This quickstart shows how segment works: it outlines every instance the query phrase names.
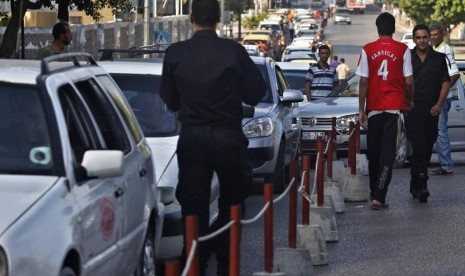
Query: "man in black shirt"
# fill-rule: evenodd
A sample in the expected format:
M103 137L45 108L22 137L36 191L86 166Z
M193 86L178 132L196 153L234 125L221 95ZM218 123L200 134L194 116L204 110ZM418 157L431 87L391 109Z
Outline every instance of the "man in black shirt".
M413 30L413 38L416 46L412 51L412 62L414 82L414 108L408 112L406 119L406 127L408 137L412 144L413 154L411 160L411 172L410 193L421 202L426 202L429 195L427 187L428 174L427 169L432 153L433 146L438 134L438 120L442 105L446 98L450 87L450 77L449 77L445 54L434 51L430 45L430 30L428 26L424 24L417 24Z
M182 127L177 148L179 171L179 182L176 193L177 198L181 204L182 215L198 215L199 236L207 235L209 224L209 206L211 181L214 170L217 174L220 182L219 215L217 223L221 226L229 222L230 206L242 204L248 194L251 184L251 171L248 165L247 151L248 141L243 132L241 122L243 117L242 104L256 105L266 93L266 84L258 69L249 56L243 46L232 40L219 38L216 33L216 27L220 17L219 1L215 0L193 0L190 20L194 27L195 33L191 39L173 44L167 50L164 60L160 91L161 97L172 111L177 111ZM217 238L217 275L228 275L229 257L229 231ZM209 254L207 246L200 242L200 274L204 276Z

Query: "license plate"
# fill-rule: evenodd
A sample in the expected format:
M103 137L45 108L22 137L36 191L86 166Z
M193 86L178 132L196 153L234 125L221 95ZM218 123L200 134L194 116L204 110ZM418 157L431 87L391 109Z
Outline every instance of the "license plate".
M324 132L302 132L302 140L315 140L319 137L322 137L324 140Z

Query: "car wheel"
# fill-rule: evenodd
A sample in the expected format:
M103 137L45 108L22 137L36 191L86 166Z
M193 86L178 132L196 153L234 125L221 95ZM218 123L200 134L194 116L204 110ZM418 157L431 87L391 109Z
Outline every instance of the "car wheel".
M65 266L64 266L60 272L60 276L75 276L77 275L72 268Z
M281 141L277 158L275 170L273 178L273 188L274 192L279 193L281 193L284 189L285 188L287 179L286 178L286 167L284 158L285 152L284 154L285 148L284 141Z
M402 168L406 162L408 150L408 141L407 136L404 125L403 124L403 119L399 119L398 122L398 129L401 131L398 131L397 138L396 157L395 155L394 167L397 168Z
M153 228L149 225L144 242L142 250L138 264L138 266L134 274L136 276L156 276L156 265L154 245L154 233Z

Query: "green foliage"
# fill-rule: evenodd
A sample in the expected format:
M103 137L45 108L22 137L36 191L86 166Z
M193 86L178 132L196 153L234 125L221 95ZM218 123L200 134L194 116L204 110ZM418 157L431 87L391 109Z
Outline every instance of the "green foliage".
M252 30L257 28L259 24L259 22L265 19L267 15L266 13L262 13L256 16L254 15L244 18L242 24L246 29L248 29Z
M417 23L424 23L429 25L433 22L438 22L443 24L448 30L461 22L465 22L465 0L392 0L394 5L398 4L399 8L403 10L407 15Z

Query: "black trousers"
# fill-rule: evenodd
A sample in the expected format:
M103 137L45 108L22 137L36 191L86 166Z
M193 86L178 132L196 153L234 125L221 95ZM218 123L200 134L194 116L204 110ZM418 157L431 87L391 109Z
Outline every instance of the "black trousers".
M415 103L414 108L408 112L406 119L406 127L408 139L410 140L412 146L413 154L411 157L411 174L412 178L428 179L428 174L427 172L432 153L433 146L438 136L438 124L439 116L432 116L430 112L431 108L435 103Z
M179 183L175 194L181 205L183 218L188 215L197 215L199 236L203 236L209 233L209 206L211 190L211 182L214 170L216 172L220 183L219 214L216 224L216 229L230 222L230 205L241 205L247 196L252 184L251 172L248 166L247 148L248 141L243 132L240 122L234 126L219 126L215 127L205 126L195 126L183 125L178 142L177 151L179 171ZM217 270L219 275L228 275L229 261L229 230L216 238ZM200 274L204 275L209 256L209 244L199 243Z
M392 177L392 169L395 158L396 150L397 124L398 114L384 112L372 116L368 119L367 142L367 157L369 161L369 172L370 192L371 198L379 201L385 203L386 194Z

